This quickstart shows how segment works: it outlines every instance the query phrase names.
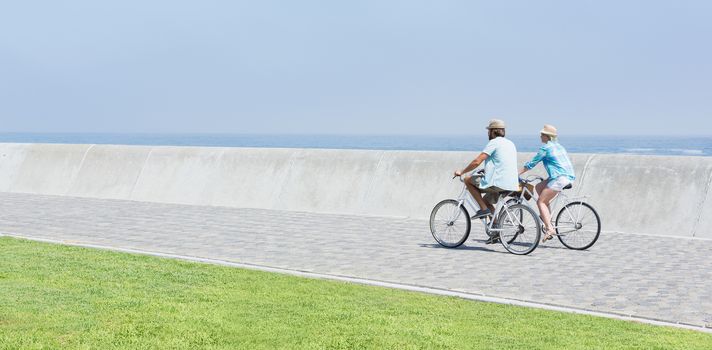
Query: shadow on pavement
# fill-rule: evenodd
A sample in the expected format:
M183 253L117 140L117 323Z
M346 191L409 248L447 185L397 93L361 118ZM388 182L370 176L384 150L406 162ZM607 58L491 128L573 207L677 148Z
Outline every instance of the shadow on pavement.
M507 253L509 252L498 251L487 247L477 246L471 246L464 244L456 248L448 248L436 243L427 244L423 243L420 243L419 246L425 248L433 248L442 249L459 250L482 251L501 253ZM541 249L569 250L568 248L561 246L543 245L540 243L535 251ZM487 240L481 239L472 239L469 241L473 241L484 245ZM586 252L588 250L583 250L582 253ZM494 244L501 245L500 243L496 243Z
M437 243L431 244L426 244L422 243L418 245L424 248L443 249L456 251L460 250L461 251L483 251L497 253L507 253L509 252L504 252L491 249L485 247L475 246L462 245L456 248L450 248L444 247ZM482 244L486 241L482 240Z

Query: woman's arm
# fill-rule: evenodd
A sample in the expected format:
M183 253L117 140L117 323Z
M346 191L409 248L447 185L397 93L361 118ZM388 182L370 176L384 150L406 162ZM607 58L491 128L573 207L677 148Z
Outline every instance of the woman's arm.
M535 167L538 163L542 161L547 154L547 150L546 146L543 146L532 159L532 160L524 164L523 171L519 173L521 174L529 170L530 170Z

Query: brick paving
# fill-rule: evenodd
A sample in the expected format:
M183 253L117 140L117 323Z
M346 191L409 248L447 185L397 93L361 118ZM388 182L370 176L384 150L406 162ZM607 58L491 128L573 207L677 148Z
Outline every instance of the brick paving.
M456 249L441 248L430 235L426 220L323 214L269 210L180 205L11 193L0 193L0 233L36 238L206 258L318 273L369 279L604 312L712 328L712 241L624 234L602 234L596 245L587 251L566 250L557 240L548 241L527 257L508 254L500 244L486 245L480 224L473 225L473 232L464 246Z

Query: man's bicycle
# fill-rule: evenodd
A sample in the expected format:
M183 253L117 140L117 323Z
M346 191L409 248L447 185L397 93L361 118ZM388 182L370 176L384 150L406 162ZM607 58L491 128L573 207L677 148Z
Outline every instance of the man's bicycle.
M589 204L583 201L588 196L568 197L562 190L550 204L550 208L556 209L561 201L561 208L555 216L554 229L559 240L566 248L577 250L584 250L590 248L597 240L601 231L601 221L599 216L595 209ZM544 180L542 177L533 175L524 179L520 179L523 188L518 197L509 199L508 204L522 204L532 208L532 204L526 199L531 198L535 203L538 199L538 195L534 189L528 185L534 185ZM570 184L563 188L566 190L571 189L572 185ZM537 217L541 222L542 227L544 224L540 217ZM550 212L554 213L554 209Z
M541 222L536 213L530 206L516 201L516 197L510 198L514 201L504 200L508 197L519 193L517 192L505 191L499 193L499 199L492 216L486 216L478 219L483 223L486 234L491 238L498 237L505 249L511 253L519 255L529 254L538 246L541 233ZM440 202L433 208L430 218L430 229L435 240L444 247L454 248L463 244L469 236L471 227L471 218L467 207L474 209L473 213L477 212L478 206L466 188L463 179L460 175L459 180L463 183L463 188L459 196L455 199L447 199ZM481 173L475 176L483 176Z

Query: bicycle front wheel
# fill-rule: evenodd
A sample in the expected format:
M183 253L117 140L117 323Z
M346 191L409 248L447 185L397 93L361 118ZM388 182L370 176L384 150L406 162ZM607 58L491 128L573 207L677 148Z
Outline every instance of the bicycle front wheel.
M535 250L539 243L541 232L541 224L533 210L524 204L516 204L511 206L503 208L498 216L496 226L500 231L500 240L505 249L511 253L519 255L525 255L530 253Z
M584 250L590 248L597 240L600 234L601 228L601 222L598 214L593 207L584 202L572 202L563 207L557 215L555 225L559 240L566 248L577 250Z
M471 220L465 207L457 201L452 199L442 201L435 206L432 211L430 217L430 226L431 232L434 238L440 245L450 248L458 247L465 242L469 235L471 226Z

